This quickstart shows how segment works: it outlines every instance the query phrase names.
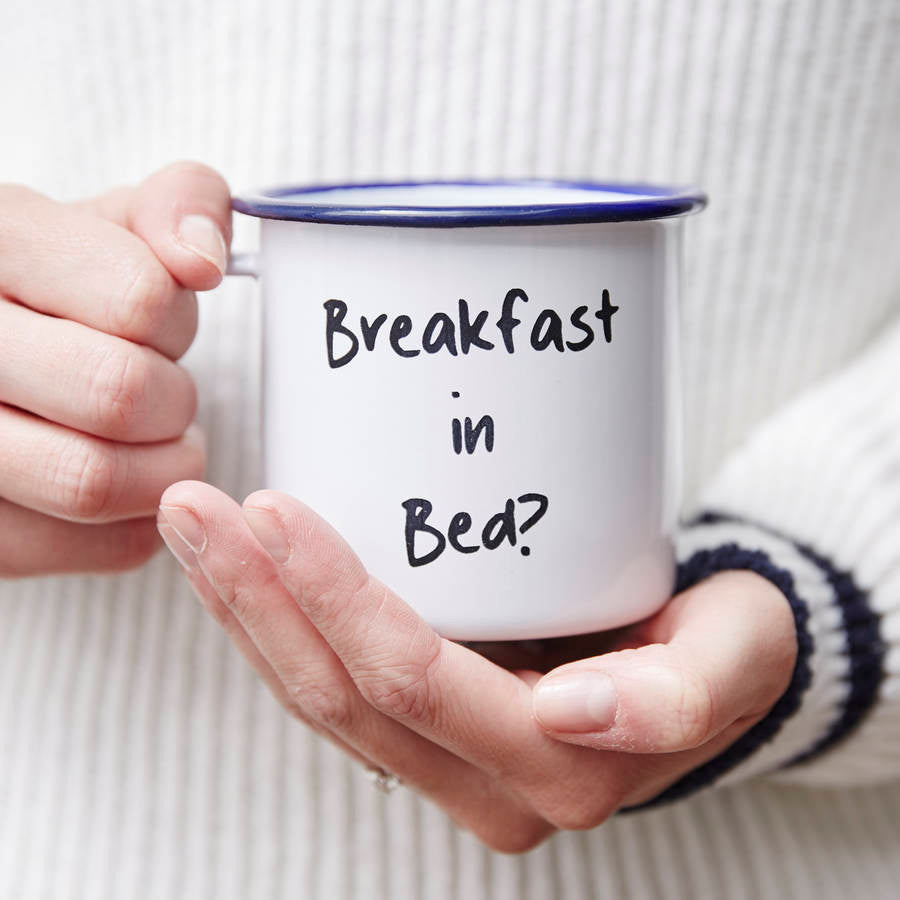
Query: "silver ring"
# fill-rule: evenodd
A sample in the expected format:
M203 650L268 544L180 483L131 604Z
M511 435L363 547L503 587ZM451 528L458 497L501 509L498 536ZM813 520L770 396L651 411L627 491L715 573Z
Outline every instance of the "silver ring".
M389 794L401 784L401 780L396 775L377 766L372 765L366 767L366 774L369 779L377 790L385 794Z

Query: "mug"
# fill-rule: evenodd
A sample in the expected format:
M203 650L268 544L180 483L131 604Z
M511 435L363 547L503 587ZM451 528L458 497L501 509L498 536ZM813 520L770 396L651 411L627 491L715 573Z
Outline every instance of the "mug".
M608 184L535 180L356 184L273 188L234 197L233 209L261 219L260 252L233 256L229 271L261 278L263 293L263 426L265 485L301 498L346 538L370 573L397 593L443 636L459 640L511 640L562 636L615 628L650 616L671 597L675 568L672 540L680 499L680 434L677 309L683 217L704 207L705 197L696 190L636 184Z

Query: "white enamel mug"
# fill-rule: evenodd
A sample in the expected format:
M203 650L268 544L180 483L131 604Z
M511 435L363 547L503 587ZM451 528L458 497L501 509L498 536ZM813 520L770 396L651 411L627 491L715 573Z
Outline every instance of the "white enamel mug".
M234 209L262 219L259 254L234 256L230 272L259 276L264 292L264 485L294 495L315 509L344 536L368 569L449 639L506 640L560 636L614 628L650 616L670 598L674 576L672 536L679 504L678 301L682 217L703 207L706 198L695 190L642 185L520 181L352 185L271 189L235 198Z

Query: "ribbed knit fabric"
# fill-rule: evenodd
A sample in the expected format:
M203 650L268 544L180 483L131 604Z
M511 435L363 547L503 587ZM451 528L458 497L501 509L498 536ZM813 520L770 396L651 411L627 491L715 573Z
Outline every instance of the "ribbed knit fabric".
M466 898L797 898L894 897L900 874L900 785L852 786L900 776L900 337L885 326L900 313L900 172L894 162L900 137L900 10L895 0L545 0L310 0L135 0L11 0L0 10L0 176L68 199L141 177L173 158L194 157L218 166L235 187L277 182L382 177L532 175L695 182L711 194L710 208L688 224L683 329L687 512L696 522L681 534L681 559L732 545L790 574L810 635L808 682L771 737L689 799L618 817L590 834L563 834L521 859L493 855L404 789L385 799L337 752L289 720L190 596L172 560L162 557L128 576L36 579L0 586L0 898ZM253 285L235 280L201 299L201 333L186 360L199 385L199 419L210 436L209 480L239 498L259 486L259 302ZM254 224L238 224L236 246L253 247Z

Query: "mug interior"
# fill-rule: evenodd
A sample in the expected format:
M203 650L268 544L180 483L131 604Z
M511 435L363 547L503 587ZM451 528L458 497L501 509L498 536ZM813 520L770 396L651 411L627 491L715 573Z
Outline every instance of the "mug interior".
M593 204L625 200L652 199L654 195L647 193L632 193L601 188L574 187L550 184L508 183L472 184L462 183L422 183L424 184L359 185L295 191L282 194L281 199L298 201L308 205L325 206L392 206L441 209L464 207L477 208L481 207L556 206L563 204Z
M692 188L639 184L538 180L520 180L397 182L389 183L279 186L233 197L234 210L262 218L336 224L379 225L417 227L458 227L636 221L677 217L701 210L706 202L705 194Z

